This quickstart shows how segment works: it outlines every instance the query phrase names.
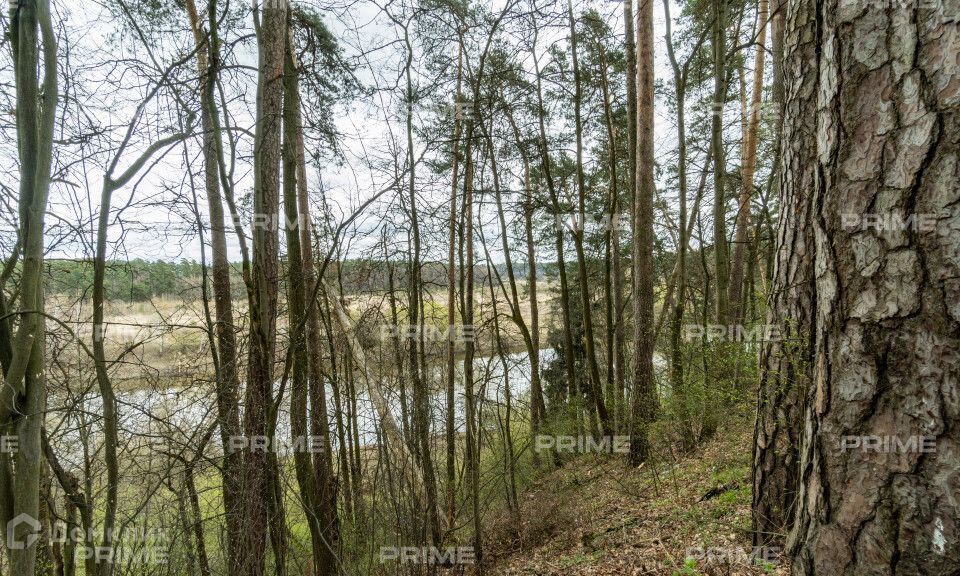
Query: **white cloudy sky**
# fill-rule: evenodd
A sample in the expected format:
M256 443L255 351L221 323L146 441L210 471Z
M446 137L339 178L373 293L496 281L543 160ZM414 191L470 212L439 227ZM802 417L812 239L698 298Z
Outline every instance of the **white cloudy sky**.
M111 159L103 153L89 157L82 150L100 149L108 136L118 143L139 101L151 86L130 62L135 58L149 65L154 57L161 67L190 50L185 17L178 32L163 34L164 41L148 38L149 52L135 37L129 26L122 29L102 4L88 0L55 0L56 17L61 23L61 60L69 62L73 78L61 85L71 110L57 136L66 139L95 126L106 131L81 148L74 139L58 146L60 166L69 166L67 179L56 183L51 195L50 222L52 232L70 233L68 241L50 242L51 257L85 258L91 253L105 167ZM195 138L185 145L170 146L163 157L113 196L110 235L114 258L199 259L200 251L189 205L190 175L184 170L185 158L200 154ZM396 88L365 97L338 111L336 123L347 163L310 168L311 191L318 200L321 182L336 219L350 212L361 202L388 185L392 176L369 168L370 161L384 161L405 147L402 123L394 116L402 93ZM363 54L356 74L365 84L386 87L396 84L401 45L392 42L399 33L385 17L376 1L361 0L347 4L329 5L320 14L339 37L347 59ZM237 130L248 132L239 139L239 153L248 157L252 141L256 59L252 40L238 43L238 63L247 68L236 71L230 110ZM152 104L149 113L160 113L158 124L138 125L126 154L117 163L116 173L122 172L149 143L167 134L185 116L168 96ZM355 254L379 242L380 213L397 216L398 205L379 206L357 224L360 233L341 247ZM669 81L672 77L665 50L663 5L654 3L657 80ZM656 139L658 159L671 153L675 146L675 123L662 105L657 107ZM591 6L605 16L613 29L623 33L622 2L588 0L574 4L576 12ZM10 116L3 118L2 166L15 176L14 143ZM237 195L242 198L252 187L249 162L238 161L235 174ZM555 42L566 42L568 32L561 28L539 39L541 53ZM10 249L12 221L0 223L3 248ZM243 28L229 31L227 41L252 33L252 21ZM428 257L445 255L446 246L426 246ZM196 180L201 212L205 213L202 180ZM240 258L235 241L231 235L231 260ZM4 80L9 74L9 54L5 54ZM82 117L71 101L83 102ZM418 158L425 144L414 141ZM116 42L105 41L121 39L121 53L115 53ZM424 202L431 203L430 190L424 190ZM691 188L696 184L697 171L691 172ZM6 182L7 203L12 197L10 185ZM10 83L4 95L10 108ZM491 9L498 10L505 0L497 0ZM680 8L674 4L671 9L675 18ZM310 4L327 0L305 0ZM532 60L525 63L532 71Z

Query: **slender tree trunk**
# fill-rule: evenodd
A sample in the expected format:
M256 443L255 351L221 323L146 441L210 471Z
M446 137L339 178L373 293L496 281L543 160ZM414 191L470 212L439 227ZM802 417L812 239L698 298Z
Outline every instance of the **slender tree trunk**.
M473 544L478 566L482 567L482 526L479 501L479 469L480 461L476 411L477 407L474 373L475 342L473 338L467 338L464 346L465 350L463 364L466 426L465 453L468 492L471 499L471 510L473 518ZM472 117L467 123L466 135L464 197L464 224L465 257L464 272L465 276L463 318L463 325L473 330L475 326L474 321L474 281L475 271L473 213L473 180L474 176L473 145L476 122ZM478 103L475 97L474 106Z
M267 453L267 479L269 494L269 514L268 529L273 556L272 560L274 576L287 576L287 571L286 561L289 537L286 522L286 508L283 497L283 480L280 476L279 460L276 451L271 449ZM268 446L276 446L276 410L270 410L272 414L268 420Z
M668 0L664 0L664 8L666 20L666 38L668 55L674 74L678 147L678 173L679 215L677 261L676 302L673 309L670 335L671 349L670 376L671 388L680 426L682 447L686 450L692 449L694 435L688 409L690 400L685 389L683 349L681 342L681 335L686 294L686 263L688 243L687 216L687 158L685 112L686 78L687 66L681 68L676 59L672 39L672 25Z
M407 334L400 325L400 321L396 282L396 265L385 255L387 266L388 296L392 325L394 329L391 339L393 344L394 360L399 391L400 413L400 424L403 437L409 442L412 435L410 431L410 412L404 376L405 366L403 354L403 344L401 340L401 334Z
M190 515L194 521L191 524L194 539L196 543L197 559L201 576L210 576L211 573L204 534L202 511L200 506L198 494L194 477L194 471L192 463L185 466L184 477L185 487L190 508Z
M335 525L335 502L331 500L331 481L329 435L326 424L325 399L317 399L317 389L324 385L315 381L319 378L319 331L313 304L314 288L312 261L313 257L308 207L299 92L299 73L293 50L292 29L288 28L284 70L283 197L288 270L287 296L292 357L290 417L290 430L296 449L293 455L297 480L311 538L314 573L318 576L333 574L337 571L331 546L338 538L330 526ZM322 400L322 421L311 426L311 421L321 417L315 405ZM308 411L308 398L313 406Z
M529 164L524 158L524 179L526 192L528 196L525 201L524 210L527 257L528 294L530 301L530 341L529 356L531 368L531 436L536 437L546 417L546 408L543 396L540 371L540 341L538 287L537 277L538 273L533 236L533 202L531 198ZM534 457L534 463L538 465L538 458L535 452Z
M707 177L711 168L712 156L712 151L708 148L692 208L690 209L685 232L689 250L689 240L692 236L694 225L698 220L700 204L706 191ZM664 299L663 307L657 317L654 335L655 339L658 338L668 316L671 317L675 307L673 303L679 278L679 259L673 268Z
M429 396L420 367L418 351L423 339L422 331L417 329L409 342L409 367L414 397L413 415L416 452L420 455L420 464L423 474L426 503L424 521L433 543L438 546L441 540L435 475L430 447L430 416ZM413 105L414 95L412 78L413 48L405 29L405 39L407 46L407 59L405 67L406 93L406 122L408 181L410 212L412 252L408 277L408 310L410 330L420 327L420 304L421 294L420 261L421 243L415 181L416 162L413 139Z
M44 293L42 276L45 221L50 179L55 113L58 99L57 48L48 0L30 0L11 4L8 36L11 42L16 93L16 119L20 174L18 207L19 211L19 250L22 246L23 260L21 266L17 319L19 323L15 337L11 338L8 321L4 319L0 333L4 375L3 391L0 395L0 430L17 438L17 454L0 458L0 511L12 576L34 576L37 556L36 527L40 522L40 483L42 462L41 431L46 410ZM37 71L42 71L42 93Z
M458 49L457 75L454 108L454 122L451 165L451 186L448 238L447 281L447 321L448 329L452 329L456 322L456 281L456 251L458 210L457 204L460 152L462 91L463 49L461 44ZM448 529L454 526L456 515L456 436L455 432L456 346L456 339L451 336L447 339L446 360L446 403L445 426L446 452L446 524Z
M119 465L117 453L119 441L118 432L119 424L115 392L108 372L104 345L105 327L104 323L105 277L108 226L112 194L116 187L108 175L103 184L98 222L92 296L93 306L93 349L96 377L102 403L102 413L104 461L107 474L106 499L104 504L101 547L112 551L115 527L119 481ZM111 576L113 568L113 553L108 553L99 567L99 575L104 576Z
M213 352L217 375L217 414L222 446L230 446L230 438L241 435L238 401L239 380L237 357L236 328L234 323L231 281L219 173L219 135L216 127L213 71L208 62L217 58L213 53L216 49L204 32L193 0L184 0L197 51L197 65L201 81L201 124L203 131L203 149L205 184L210 223L213 290L216 324L216 347ZM227 529L226 548L228 565L234 560L237 533L237 502L240 486L241 453L225 449L222 470L222 498Z
M608 245L607 264L608 289L607 302L608 358L607 395L611 405L610 409L614 433L623 421L622 414L624 410L622 395L624 376L624 346L623 311L621 245L620 241L621 223L620 212L621 208L617 172L616 136L607 71L608 65L605 51L601 43L599 47L601 62L601 83L604 113L608 141L609 191L609 214L607 236Z
M529 358L533 359L538 353L534 348L534 342L529 328L523 318L520 303L520 299L508 237L508 230L505 215L499 169L494 150L493 140L491 135L493 127L483 129L488 148L491 152L490 159L495 201L497 208L497 216L500 227L501 247L507 271L510 293L507 303L510 309L510 318L520 331ZM539 374L537 369L536 382L536 390L533 389L533 375L531 375L531 402L532 418L536 418L536 422L531 421L531 429L535 438L540 423L540 411L542 407L542 393L540 389ZM533 411L538 413L533 417Z
M116 175L119 163L127 148L139 117L139 110L128 124L122 143L113 156L105 170L102 185L97 227L92 294L93 317L92 322L92 354L98 388L102 399L104 446L104 463L107 475L106 497L103 514L101 551L103 558L99 565L99 576L112 576L114 563L114 536L116 531L117 501L119 485L119 419L115 394L109 373L104 343L106 327L104 320L106 263L107 259L107 238L113 194L136 177L148 162L168 146L186 137L184 132L172 134L153 142L120 174ZM163 79L153 86L144 101L150 101L164 83ZM193 123L190 117L188 124Z
M633 0L624 0L625 53L626 67L627 101L627 123L628 159L627 192L629 205L632 213L637 184L637 76L636 33L634 29L635 18L633 10Z
M744 280L743 276L745 255L747 246L750 215L750 203L753 190L761 100L762 96L766 31L768 15L768 0L759 0L757 45L755 49L754 73L747 125L743 138L743 157L741 163L741 190L735 228L735 236L729 286L728 304L730 308L730 320L739 323L743 321L741 310L741 297Z
M72 536L68 536L63 544L63 572L62 576L76 576L76 542ZM78 507L70 494L65 494L64 500L65 516L65 523L67 534L75 534L74 530L80 527L77 521L78 511ZM76 478L72 477L74 488L76 485Z
M572 231L577 256L581 306L584 325L586 354L589 373L589 388L593 403L593 407L599 416L604 435L609 436L613 434L609 417L603 396L601 379L595 346L592 306L589 287L589 279L583 243L584 239L584 223L586 215L586 181L583 168L583 144L582 139L583 125L581 113L582 97L579 62L577 52L577 32L573 13L572 0L568 0L568 11L571 40L571 49L574 79L574 112L576 139L576 167L579 211L578 222Z
M270 2L263 5L262 23L258 31L259 55L259 71L254 151L254 192L253 205L255 221L252 227L252 270L249 308L250 326L247 376L244 407L244 434L247 438L268 437L268 414L272 399L273 370L276 333L278 277L278 239L281 139L284 55L286 42L286 3ZM248 446L243 452L242 515L236 565L232 571L239 576L261 576L264 572L267 526L270 509L269 457L263 450L255 450Z
M334 322L328 296L321 289L317 297L323 302L323 313L319 315L323 325L329 357L329 379L333 400L333 409L335 421L335 432L338 446L337 461L338 476L342 489L345 513L348 519L355 520L354 511L355 507L353 502L352 477L349 462L348 448L349 444L347 427L344 421L344 410L341 391L337 355L338 351L334 336ZM324 382L320 377L322 373L318 362L318 376L317 385L323 390ZM315 350L319 361L320 347ZM313 278L312 269L309 277ZM334 494L333 500L335 505L336 499ZM331 453L331 468L333 466Z
M503 452L505 483L505 494L508 509L515 519L518 512L518 506L514 446L512 432L512 397L510 385L510 369L506 351L503 345L503 334L500 328L499 320L500 316L496 292L493 281L495 275L500 279L499 275L493 268L486 246L483 247L487 256L487 274L492 312L496 352L500 362L503 373L504 406L503 411L505 415L501 418L501 409L497 407L498 420L501 425L501 435L503 442ZM494 185L498 198L500 194L499 185ZM493 164L494 150L491 145L491 159ZM501 234L505 239L506 229L502 228ZM492 143L488 133L488 144Z
M294 108L296 113L297 190L299 245L302 257L306 318L306 325L308 390L310 405L310 432L318 449L313 452L314 485L316 490L313 513L318 519L320 527L320 540L315 547L315 576L324 576L338 573L336 552L340 539L340 525L337 507L337 484L334 475L331 436L327 409L326 382L323 376L322 361L323 346L317 298L318 288L314 264L313 237L313 227L308 196L302 122L298 95L298 105Z
M723 108L726 101L727 84L725 58L726 60L726 0L713 0L713 39L712 43L714 70L714 90L712 112L711 144L714 161L714 210L713 214L714 236L714 260L715 264L717 320L722 324L726 324L728 317L728 280L729 276L726 231L726 202L724 186L725 172L725 153L723 145Z
M574 364L574 350L570 309L570 294L566 268L566 262L563 243L563 231L561 225L555 225L555 245L557 257L558 273L560 281L560 298L564 344L564 365L567 388L571 393L575 390L577 381ZM553 177L545 124L546 112L543 100L541 73L534 43L533 51L535 67L535 74L537 89L537 109L541 166L546 181L551 204L555 218L559 218L563 215Z
M632 224L637 184L637 76L636 39L634 27L635 19L633 9L633 0L624 0L625 49L627 96L627 124L626 128L627 140L627 206ZM621 287L614 287L617 323L615 367L618 381L618 394L621 400L621 409L617 420L624 423L627 410L626 402L623 396L628 378L625 356L626 338L623 319L627 309L623 300L623 274L621 262L619 258L619 251L615 247L614 252L617 256L614 261L614 282L620 281ZM614 237L619 240L619 233Z
M533 232L533 215L535 203L529 157L509 106L506 113L523 166L524 190L523 202L527 266L528 293L530 304L529 349L528 353L531 365L531 378L530 382L531 398L531 437L536 437L546 418L546 407L543 395L539 363L540 337L538 290L538 270ZM533 452L533 461L535 465L539 464L538 454Z
M630 433L630 460L633 465L638 465L650 456L648 429L655 417L658 402L653 373L654 332L653 301L654 272L653 261L653 205L655 192L654 175L653 125L654 121L653 0L640 0L637 18L638 50L638 98L637 103L638 119L637 142L637 188L633 218L633 264L635 341L634 345L633 394Z

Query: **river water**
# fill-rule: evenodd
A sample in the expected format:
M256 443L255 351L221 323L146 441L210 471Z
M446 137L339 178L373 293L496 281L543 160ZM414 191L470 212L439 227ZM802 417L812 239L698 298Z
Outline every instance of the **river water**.
M117 392L120 428L121 457L141 456L150 452L177 451L184 446L193 448L215 420L216 404L212 384L202 386ZM480 403L480 410L492 410L494 405L506 403L506 387L508 383L515 413L525 417L529 410L530 362L527 352L513 352L505 356L506 366L499 356L474 358L475 391L482 392L484 401ZM94 422L101 416L102 403L99 394L92 392L79 399L71 399L71 410L67 410L67 402L62 398L51 398L47 427L49 435L67 467L81 467L83 463L83 448L76 415L81 409L87 422ZM356 374L358 428L361 445L375 445L378 440L378 419L358 370ZM276 450L282 454L290 451L289 382L279 412ZM431 391L431 420L435 435L443 432L446 413L446 392L441 388ZM459 431L464 429L464 398L462 378L463 361L457 360L458 383L455 398L455 424ZM399 396L386 382L383 386L394 417L399 423L401 414ZM438 386L441 382L446 359L438 359L431 370L433 380ZM328 415L332 431L335 424L332 388L327 386ZM552 349L540 350L540 366L544 366L556 355ZM223 452L218 433L210 438L211 449L218 453ZM91 450L96 450L100 434L95 434L88 443ZM69 413L74 414L68 421L63 417Z

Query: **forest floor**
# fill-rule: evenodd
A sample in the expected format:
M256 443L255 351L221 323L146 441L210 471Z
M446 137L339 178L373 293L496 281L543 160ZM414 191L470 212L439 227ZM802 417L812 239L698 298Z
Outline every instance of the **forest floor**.
M512 519L506 510L492 520L485 557L492 563L488 573L501 576L638 575L701 575L705 576L784 575L790 572L779 548L752 549L749 536L751 492L749 475L753 424L751 411L745 407L722 424L715 437L704 444L700 451L680 457L670 455L676 447L664 446L655 461L634 469L625 465L623 456L582 455L536 480L520 497L519 521Z

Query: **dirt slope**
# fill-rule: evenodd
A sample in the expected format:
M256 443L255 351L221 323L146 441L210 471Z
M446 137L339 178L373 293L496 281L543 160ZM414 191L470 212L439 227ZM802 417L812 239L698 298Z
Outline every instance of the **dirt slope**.
M672 455L671 447L664 447L655 462L631 470L621 457L583 455L538 479L520 498L522 523L512 519L505 510L490 522L487 558L491 563L490 575L713 575L788 574L788 569L779 549L752 550L749 537L750 471L752 420L747 413L727 422L716 437L696 453L683 457Z

